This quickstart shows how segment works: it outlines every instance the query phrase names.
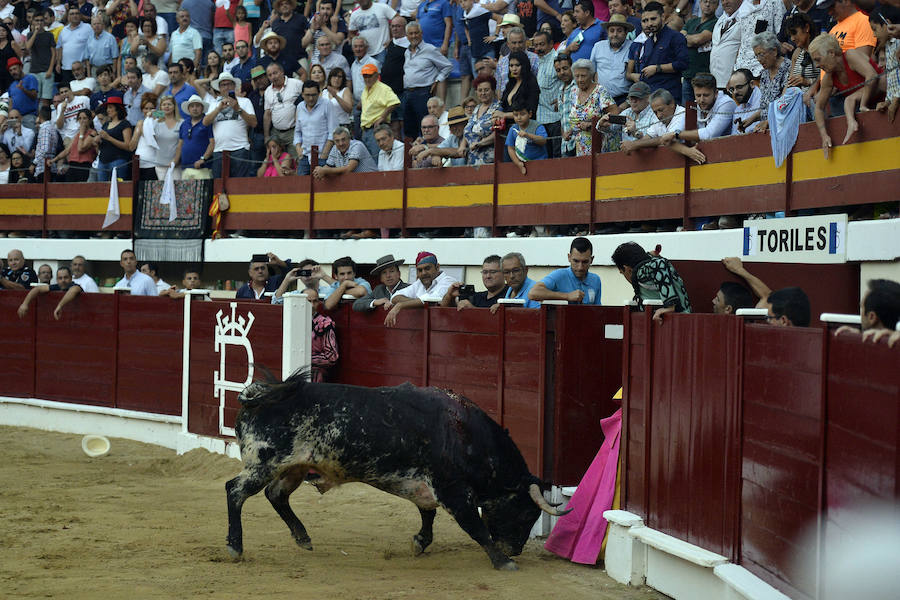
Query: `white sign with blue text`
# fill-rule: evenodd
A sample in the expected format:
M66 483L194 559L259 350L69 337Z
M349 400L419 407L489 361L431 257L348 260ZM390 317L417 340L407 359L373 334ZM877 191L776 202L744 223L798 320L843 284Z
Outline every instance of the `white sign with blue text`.
M744 221L742 256L758 261L765 261L799 263L842 263L846 261L847 215L835 215L781 218L782 219L748 220Z

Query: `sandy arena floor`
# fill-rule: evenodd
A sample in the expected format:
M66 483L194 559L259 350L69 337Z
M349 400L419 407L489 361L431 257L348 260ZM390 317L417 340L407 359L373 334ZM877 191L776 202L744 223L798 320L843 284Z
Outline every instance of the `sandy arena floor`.
M361 484L346 485L321 496L306 483L292 497L293 506L309 530L315 549L312 553L298 548L262 493L248 500L243 511L245 553L243 562L229 562L225 549L226 517L224 482L240 471L240 462L198 449L180 457L171 450L115 438L109 455L92 460L80 451L81 436L18 428L0 427L0 594L4 598L128 599L221 598L297 598L384 599L550 599L554 598L645 599L664 597L647 589L626 588L612 581L599 569L575 565L544 551L538 541L531 541L518 561L520 572L495 572L481 549L441 510L435 524L435 541L424 556L412 557L409 540L419 527L418 513L412 504Z

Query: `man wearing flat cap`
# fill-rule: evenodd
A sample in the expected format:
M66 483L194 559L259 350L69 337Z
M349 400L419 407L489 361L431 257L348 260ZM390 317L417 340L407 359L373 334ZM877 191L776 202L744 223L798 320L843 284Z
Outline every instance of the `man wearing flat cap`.
M354 310L364 312L373 310L380 306L387 310L392 309L391 297L397 292L409 286L406 282L402 281L399 267L404 263L404 259L395 259L393 255L388 254L378 259L375 266L371 271L371 275L380 277L381 284L375 287L372 292L356 300L353 305Z
M417 281L393 294L390 301L394 304L384 321L385 325L391 327L396 325L397 315L401 310L412 308L421 308L425 306L425 300L431 298L438 300L444 296L451 285L457 281L454 277L442 272L436 256L430 252L424 251L418 253L416 260Z

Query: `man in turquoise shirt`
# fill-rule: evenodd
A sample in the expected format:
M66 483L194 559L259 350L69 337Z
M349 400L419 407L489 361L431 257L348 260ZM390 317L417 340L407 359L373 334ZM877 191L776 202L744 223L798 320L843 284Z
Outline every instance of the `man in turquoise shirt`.
M571 303L597 305L601 305L601 282L598 275L587 272L593 260L593 251L591 242L587 238L578 237L573 240L568 254L569 268L564 268L553 271L541 281L536 283L528 294L528 298L535 301L552 300L565 300Z
M529 299L528 295L530 291L537 282L527 276L528 270L525 260L522 254L517 252L512 252L505 255L502 260L501 267L504 278L508 287L505 297L507 298L524 300L523 308L540 308L540 303L536 301ZM499 307L499 303L490 308L494 313Z

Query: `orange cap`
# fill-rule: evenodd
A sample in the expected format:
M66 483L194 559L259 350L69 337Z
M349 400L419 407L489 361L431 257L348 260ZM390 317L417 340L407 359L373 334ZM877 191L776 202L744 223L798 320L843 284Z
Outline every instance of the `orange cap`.
M378 74L378 67L374 64L367 64L362 66L361 70L361 74L364 75Z

